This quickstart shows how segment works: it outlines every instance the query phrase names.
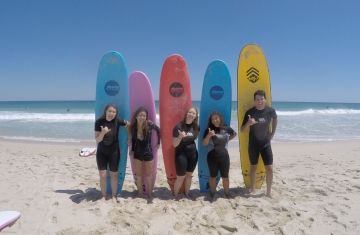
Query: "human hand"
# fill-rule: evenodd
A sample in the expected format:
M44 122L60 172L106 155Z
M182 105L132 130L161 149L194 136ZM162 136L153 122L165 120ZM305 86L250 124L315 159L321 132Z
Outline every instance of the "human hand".
M101 132L104 134L106 134L110 131L112 130L107 127L108 126L103 127L105 126L99 126L101 127Z
M208 136L211 137L215 135L215 131L210 129L209 127L208 130Z
M179 135L178 138L181 139L185 137L186 135L187 134L183 131L178 130Z
M249 115L248 116L248 121L247 122L249 126L251 126L259 122L256 121L256 120Z

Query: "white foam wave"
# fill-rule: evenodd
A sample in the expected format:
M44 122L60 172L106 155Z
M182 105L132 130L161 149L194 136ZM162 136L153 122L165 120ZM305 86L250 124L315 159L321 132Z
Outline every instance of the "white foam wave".
M290 116L309 115L337 115L356 114L360 114L360 110L350 109L305 109L307 110L293 111L277 111L277 114L281 116Z
M45 142L66 143L79 143L83 141L89 141L89 140L71 139L50 138L34 137L15 136L0 136L1 138L9 140L16 140L23 141L21 140L28 141Z
M35 121L42 122L67 122L88 121L94 121L96 115L92 114L86 113L70 114L66 113L67 114L53 113L36 113L16 112L0 112L0 121L16 121L31 122Z

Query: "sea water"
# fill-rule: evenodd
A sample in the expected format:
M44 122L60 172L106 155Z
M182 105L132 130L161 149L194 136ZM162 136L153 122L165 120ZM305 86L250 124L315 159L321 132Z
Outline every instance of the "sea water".
M95 101L14 101L12 102L0 102L0 138L11 139L41 141L66 142L85 142L94 141L94 124L95 118L94 111ZM360 139L360 103L330 103L308 102L273 102L273 107L276 109L278 117L278 124L275 136L273 141L299 141L303 142L345 140ZM232 104L231 125L235 131L238 129L237 112L237 104L235 100ZM200 106L199 100L192 103L196 107ZM159 107L158 102L156 102L157 113Z

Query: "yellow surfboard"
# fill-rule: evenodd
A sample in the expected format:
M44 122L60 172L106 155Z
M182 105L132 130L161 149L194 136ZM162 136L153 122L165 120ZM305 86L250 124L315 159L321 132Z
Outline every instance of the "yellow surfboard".
M254 106L254 100L253 95L255 91L260 89L265 91L266 97L267 105L271 107L271 91L270 78L266 59L261 48L254 44L249 44L244 46L239 55L238 68L237 93L238 95L238 112L239 142L241 167L245 185L248 189L250 186L250 163L248 153L249 132L240 133L240 130L244 117L245 112L249 109ZM265 167L262 159L260 156L256 174L256 188L261 188L262 185L265 178Z

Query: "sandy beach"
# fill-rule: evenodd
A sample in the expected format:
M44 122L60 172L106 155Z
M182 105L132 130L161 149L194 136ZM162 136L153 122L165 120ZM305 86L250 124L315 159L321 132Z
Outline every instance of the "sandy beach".
M182 198L178 201L174 200L168 188L162 159L159 155L158 175L154 192L154 199L150 201L144 198L136 198L136 188L132 178L130 167L128 167L123 189L119 203L99 200L99 181L95 157L81 158L78 153L83 144L61 144L33 142L21 142L0 140L1 159L0 164L1 179L0 210L16 210L21 212L22 216L14 225L3 230L1 234L220 234L360 234L360 141L348 141L309 143L273 143L274 159L274 174L273 199L261 195L265 190L265 184L257 197L249 197L245 194L240 166L237 142L233 142L229 148L231 158L230 183L232 198L228 199L224 198L221 183L215 201L211 202L208 195L199 192L197 173L196 170L191 191L193 199Z

